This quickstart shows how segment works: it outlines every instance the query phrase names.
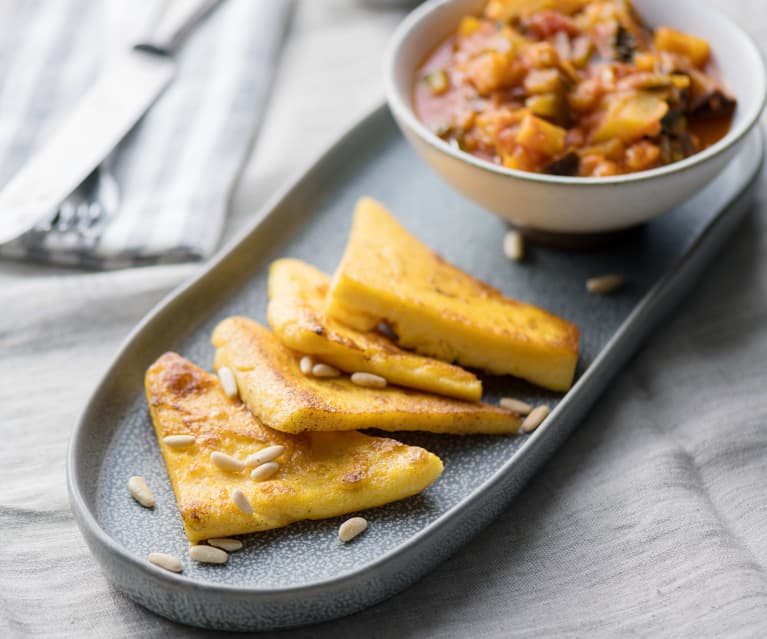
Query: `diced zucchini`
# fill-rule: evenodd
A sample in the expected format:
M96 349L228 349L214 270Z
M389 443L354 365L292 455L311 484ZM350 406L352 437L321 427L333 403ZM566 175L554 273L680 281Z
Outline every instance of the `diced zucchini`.
M612 138L604 142L588 146L580 150L581 156L599 156L613 161L617 161L623 158L625 151L625 146L621 140L617 138Z
M561 95L550 93L549 94L535 95L527 98L525 105L534 115L553 122L561 124L566 120L567 112L567 104Z
M618 138L625 143L633 141L645 136L653 136L658 134L661 129L660 121L665 115L669 108L665 101L646 91L638 91L625 94L619 94L612 97L609 101L608 108L601 124L592 135L592 142L598 143L606 141L612 138Z
M566 176L577 176L580 166L580 156L575 151L569 151L563 156L551 162L544 167L543 171L548 174Z
M621 62L629 63L633 61L637 47L635 39L633 36L622 24L618 23L616 30L614 41L614 53L615 59Z
M674 73L670 75L672 82L677 89L689 89L691 82L689 75L681 73Z

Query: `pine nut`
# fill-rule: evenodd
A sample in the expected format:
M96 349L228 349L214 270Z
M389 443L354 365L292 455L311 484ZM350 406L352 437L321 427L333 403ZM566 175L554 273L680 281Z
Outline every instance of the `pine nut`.
M271 445L273 446L268 446L250 455L245 459L244 464L245 466L253 468L274 460L284 453L285 447L281 445Z
M529 433L533 431L542 423L549 413L549 408L545 405L536 406L525 419L520 427L520 432Z
M191 435L171 435L163 438L163 442L168 446L172 448L181 448L189 446L195 442L195 437Z
M612 293L624 284L624 279L621 275L615 274L610 274L592 278L587 280L586 285L587 290L589 293L602 295Z
M280 465L276 462L267 462L262 464L251 471L250 476L252 480L261 481L268 479L278 472Z
M312 370L314 366L314 361L312 357L307 355L302 357L299 362L300 369L303 374L308 376L312 374Z
M351 382L362 387L373 388L385 388L387 385L387 380L380 376L365 372L356 372L351 375Z
M234 398L238 396L239 393L236 379L232 370L227 367L223 367L216 371L225 394L230 398Z
M241 461L227 454L216 451L210 454L210 461L218 468L227 472L239 472L243 470L245 466Z
M222 564L227 563L229 555L225 551L215 547L206 545L195 545L190 547L189 553L192 560L203 563Z
M231 493L231 497L236 506L243 512L246 514L253 514L253 509L251 504L245 494L239 488L235 488Z
M501 407L508 409L522 416L528 415L532 409L531 405L519 400L511 398L503 398L499 402Z
M338 532L338 536L341 541L345 543L349 542L367 529L368 523L363 517L352 517L341 524Z
M323 363L319 363L314 365L312 369L312 373L315 377L324 378L334 378L340 376L340 371L333 367Z
M240 540L229 538L214 538L207 540L207 543L212 546L219 548L227 552L234 552L243 549L243 544Z
M176 556L164 553L157 552L153 552L148 555L148 561L153 564L172 572L180 573L183 569L182 561Z
M130 493L135 500L143 506L147 508L153 508L155 504L155 499L151 490L142 476L132 476L128 482L128 486Z
M514 261L521 261L524 257L524 242L523 237L517 230L509 230L504 237L503 246L504 253L507 258Z

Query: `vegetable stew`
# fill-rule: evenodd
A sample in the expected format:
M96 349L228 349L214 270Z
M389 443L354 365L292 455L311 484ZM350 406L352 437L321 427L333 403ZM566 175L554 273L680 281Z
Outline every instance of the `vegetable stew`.
M454 33L431 54L419 69L413 90L416 116L438 135L465 152L512 169L568 176L605 176L643 171L681 160L713 144L727 133L737 103L719 80L707 40L663 26L653 31L642 22L630 0L489 0L481 16L465 16Z

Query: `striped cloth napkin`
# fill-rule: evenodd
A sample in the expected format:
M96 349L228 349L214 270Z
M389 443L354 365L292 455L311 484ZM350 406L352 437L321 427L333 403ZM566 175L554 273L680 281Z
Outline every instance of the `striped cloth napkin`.
M263 110L291 7L288 0L227 0L189 35L177 56L177 73L166 91L104 164L117 183L117 207L105 225L87 234L33 231L0 247L2 257L106 269L137 265L197 260L210 255L218 244L225 218L229 194L244 162ZM1 0L0 5L0 189L45 141L46 142L97 76L128 46L146 34L164 6L159 0L139 2L124 0Z

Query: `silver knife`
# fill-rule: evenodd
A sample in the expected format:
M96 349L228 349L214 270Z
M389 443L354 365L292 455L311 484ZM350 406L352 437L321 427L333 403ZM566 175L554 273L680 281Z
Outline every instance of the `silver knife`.
M172 56L185 34L223 0L171 0L149 39L134 46L90 88L75 109L48 143L28 161L0 192L0 243L10 241L27 231L46 215L51 215L62 201L105 159L160 95L173 76L175 64Z

